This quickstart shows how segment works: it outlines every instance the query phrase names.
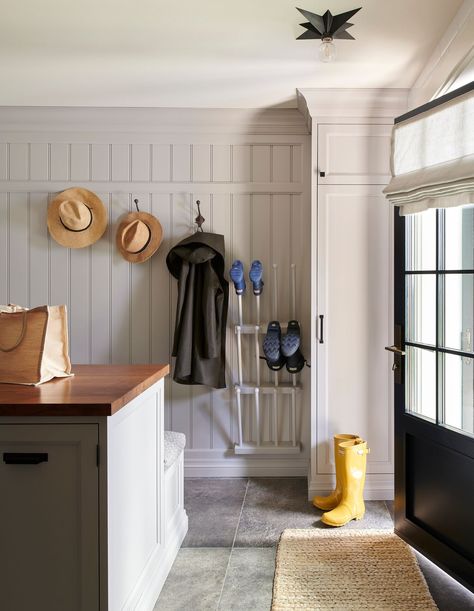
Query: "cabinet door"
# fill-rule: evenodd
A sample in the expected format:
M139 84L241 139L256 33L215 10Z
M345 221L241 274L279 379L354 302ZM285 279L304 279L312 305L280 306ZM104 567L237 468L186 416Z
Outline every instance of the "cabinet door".
M330 184L380 184L385 186L390 181L390 141L392 125L319 124L318 129L318 181L319 185Z
M98 529L98 471L96 461L96 451L98 440L98 427L93 424L84 425L36 424L0 424L0 607L12 611L93 611L99 609Z
M332 436L337 433L357 433L368 440L371 451L368 460L367 494L378 486L391 491L393 467L392 400L390 359L384 349L392 336L392 302L391 209L378 186L337 186L318 187L318 236L317 317L323 328L319 327L317 349L317 372L318 378L317 401L317 472L322 475L332 473ZM322 476L319 483L329 482ZM388 474L384 478L376 474Z

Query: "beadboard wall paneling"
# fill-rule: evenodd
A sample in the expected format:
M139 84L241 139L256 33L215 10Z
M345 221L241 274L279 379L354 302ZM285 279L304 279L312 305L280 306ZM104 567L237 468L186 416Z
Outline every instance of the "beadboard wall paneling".
M194 203L199 198L207 230L225 234L227 270L235 258L244 260L247 271L252 259L261 258L265 268L265 290L262 300L262 321L272 319L273 264L278 265L278 318L285 323L290 317L290 265L296 264L297 288L297 315L304 333L304 346L309 354L310 304L310 260L309 136L295 129L295 134L274 133L266 123L268 133L248 134L236 133L204 134L202 121L194 134L156 134L146 140L142 134L129 129L129 138L119 141L114 131L83 134L76 126L74 139L58 125L45 134L43 123L27 132L7 132L0 144L0 303L17 303L29 306L64 303L68 306L71 358L74 363L128 363L171 362L177 291L176 281L169 275L164 259L173 245L194 231L193 220L197 213ZM236 348L233 326L237 317L236 295L231 291L227 340L227 389L213 390L206 387L177 385L169 378L166 383L165 427L181 431L187 435L186 468L188 475L250 475L307 474L309 415L309 377L305 370L302 375L303 390L298 403L298 424L303 444L302 455L276 458L233 456L232 448L238 434L232 385L236 377ZM108 209L110 221L105 235L91 247L79 250L62 248L49 236L46 226L47 205L56 192L74 185L95 190ZM115 232L120 216L134 208L133 199L138 198L141 210L157 215L164 229L164 241L158 252L146 263L133 265L125 261L115 249ZM290 439L289 398L282 398L280 418L281 440ZM245 436L255 439L256 434L249 397L244 397ZM246 377L254 376L255 359L252 337L244 348ZM270 439L270 397L262 401L263 439ZM250 290L244 300L244 318L252 321L254 305ZM271 382L270 372L262 367L264 379Z

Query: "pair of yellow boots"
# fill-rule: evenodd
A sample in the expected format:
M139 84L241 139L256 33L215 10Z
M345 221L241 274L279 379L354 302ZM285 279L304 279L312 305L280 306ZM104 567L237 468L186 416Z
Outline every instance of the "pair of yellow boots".
M366 470L366 456L370 451L367 447L367 442L356 435L348 434L334 435L335 466L336 470L336 489L327 497L314 496L313 501L314 506L325 511L321 518L322 522L331 526L342 526L354 519L359 520L363 518L365 511L363 496Z

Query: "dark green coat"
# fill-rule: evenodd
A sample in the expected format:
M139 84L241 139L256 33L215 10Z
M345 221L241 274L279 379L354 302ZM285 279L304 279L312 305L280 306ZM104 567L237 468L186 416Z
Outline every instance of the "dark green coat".
M178 293L174 340L172 355L176 357L173 378L176 382L183 384L201 384L217 388L225 388L225 351L229 285L224 277L225 253L224 236L205 232L196 232L171 249L166 260L169 271L178 281Z

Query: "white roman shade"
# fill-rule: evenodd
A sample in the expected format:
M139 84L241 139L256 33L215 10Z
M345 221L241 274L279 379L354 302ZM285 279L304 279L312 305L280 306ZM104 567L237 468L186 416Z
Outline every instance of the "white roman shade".
M392 179L384 192L391 203L400 207L401 216L422 211L431 208L444 208L469 204L474 204L474 91L471 86L469 91L417 115L395 124L392 133L392 146L391 163Z

